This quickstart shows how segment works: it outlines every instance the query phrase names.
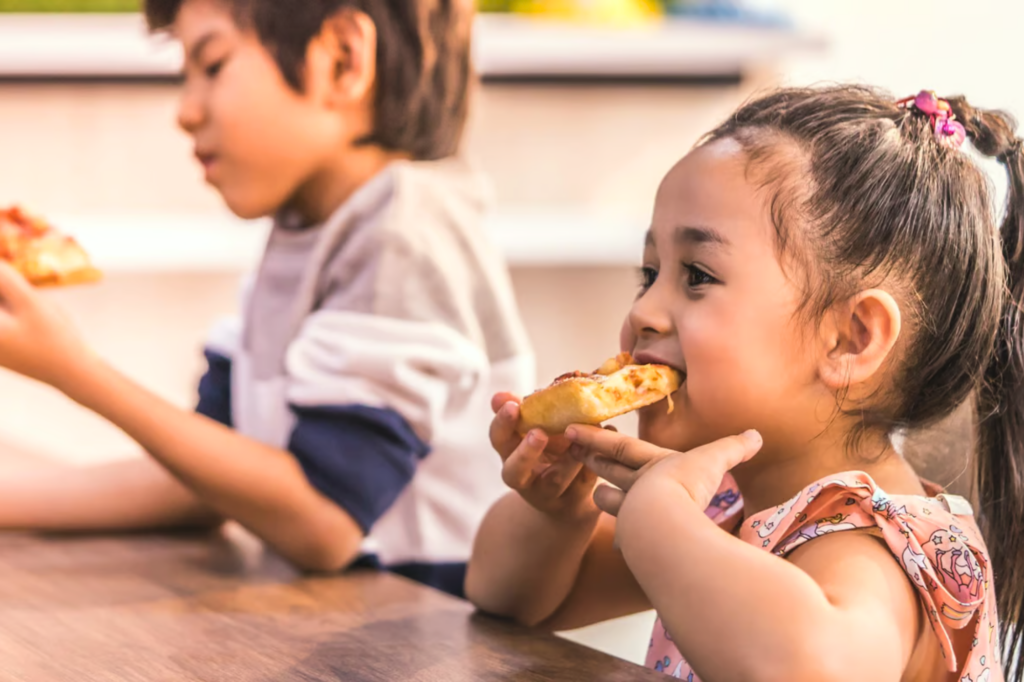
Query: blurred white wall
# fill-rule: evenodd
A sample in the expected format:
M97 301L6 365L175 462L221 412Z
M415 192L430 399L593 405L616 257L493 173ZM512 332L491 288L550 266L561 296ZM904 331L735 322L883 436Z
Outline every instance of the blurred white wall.
M975 0L966 3L947 0L774 0L773 4L790 14L801 28L825 35L831 46L820 55L793 58L783 65L783 82L799 85L824 81L855 80L888 88L899 96L912 95L922 89L934 89L940 94L965 94L977 106L1007 109L1024 117L1024 82L1017 70L1023 62L1021 51L1024 4L1013 0Z

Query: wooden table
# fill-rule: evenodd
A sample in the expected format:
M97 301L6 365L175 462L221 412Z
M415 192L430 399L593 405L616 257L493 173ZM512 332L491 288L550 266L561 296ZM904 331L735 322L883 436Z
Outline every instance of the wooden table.
M199 534L131 535L107 537L65 537L0 534L0 678L1 682L182 681L236 681L457 682L577 680L617 682L666 679L661 675L562 639L475 614L469 604L392 575L363 571L336 577L302 577L283 562L229 530Z

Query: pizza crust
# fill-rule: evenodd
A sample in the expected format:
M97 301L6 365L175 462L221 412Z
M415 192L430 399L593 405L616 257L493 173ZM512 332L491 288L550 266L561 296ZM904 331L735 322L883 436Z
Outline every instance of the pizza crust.
M88 255L73 238L59 232L43 220L31 216L16 208L0 210L0 258L8 262L34 286L59 286L92 282L101 279L102 275L92 264Z
M520 408L519 433L524 434L537 427L552 435L561 435L570 424L584 424L597 425L609 419L647 406L668 398L672 411L671 394L681 386L682 378L675 369L662 365L636 365L628 354L622 354L603 365L595 374L577 372L559 377L550 386L525 397Z

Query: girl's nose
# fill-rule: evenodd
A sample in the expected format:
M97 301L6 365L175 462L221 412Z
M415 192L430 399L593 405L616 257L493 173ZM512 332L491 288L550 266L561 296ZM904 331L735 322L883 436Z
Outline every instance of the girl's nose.
M672 320L670 307L665 298L660 281L656 281L653 286L641 295L634 303L630 310L623 333L624 342L627 333L634 338L639 338L652 335L662 335L670 333L672 328Z

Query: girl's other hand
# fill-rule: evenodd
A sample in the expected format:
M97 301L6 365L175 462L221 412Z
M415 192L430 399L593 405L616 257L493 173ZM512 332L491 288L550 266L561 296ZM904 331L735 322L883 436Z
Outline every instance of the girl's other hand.
M598 478L583 465L582 461L574 459L566 454L570 444L564 437L552 437L537 428L523 438L518 433L520 399L512 394L500 393L492 397L492 408L496 414L489 431L492 445L504 462L502 474L504 482L532 506L542 512L558 518L577 519L596 516L599 511L593 500L593 493Z
M617 516L628 493L642 480L646 483L666 478L683 487L701 510L706 509L720 487L725 474L738 465L752 458L761 449L762 439L756 431L749 431L739 436L728 437L686 452L679 452L659 447L644 441L600 428L579 425L570 427L565 436L573 444L571 450L573 455L584 460L591 471L614 486L600 485L594 493L595 504L603 511Z
M76 363L93 356L59 308L42 298L20 274L7 264L0 260L0 366L33 379L64 389L63 383L69 380Z

